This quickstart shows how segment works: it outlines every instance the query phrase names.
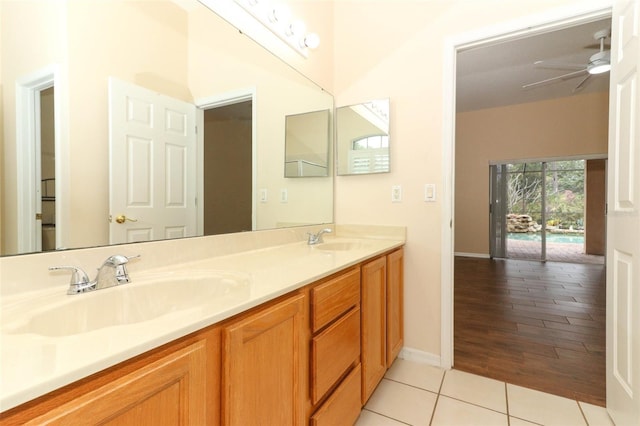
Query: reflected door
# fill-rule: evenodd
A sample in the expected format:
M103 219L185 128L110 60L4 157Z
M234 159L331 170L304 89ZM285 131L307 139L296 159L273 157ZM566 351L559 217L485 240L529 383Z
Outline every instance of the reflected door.
M111 78L109 84L110 136L110 244L188 237L196 235L197 212L196 205L196 163L195 106L116 79Z

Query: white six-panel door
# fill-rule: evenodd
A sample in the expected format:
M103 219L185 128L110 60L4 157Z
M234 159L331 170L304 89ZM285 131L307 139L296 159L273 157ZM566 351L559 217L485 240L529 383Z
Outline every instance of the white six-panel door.
M640 0L616 1L613 8L611 58L612 64L610 94L609 149L609 184L607 232L607 409L617 426L640 425L640 109L640 80L638 70L638 62L640 58L639 32L640 16Z
M109 84L110 195L110 244L196 236L196 159L195 106L110 77ZM123 223L118 223L118 219L126 218Z

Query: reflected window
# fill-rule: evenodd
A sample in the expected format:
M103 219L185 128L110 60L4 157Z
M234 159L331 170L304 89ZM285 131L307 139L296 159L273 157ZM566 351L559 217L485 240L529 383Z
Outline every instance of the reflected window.
M389 137L386 135L373 135L357 139L352 141L349 153L349 172L354 174L361 173L377 173L389 171Z

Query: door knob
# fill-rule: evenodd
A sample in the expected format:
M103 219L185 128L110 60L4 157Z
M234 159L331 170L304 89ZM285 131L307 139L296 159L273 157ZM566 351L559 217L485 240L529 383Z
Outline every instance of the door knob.
M121 214L117 216L116 215L115 221L120 224L126 223L124 222L126 221L137 222L137 219L129 218L122 214Z

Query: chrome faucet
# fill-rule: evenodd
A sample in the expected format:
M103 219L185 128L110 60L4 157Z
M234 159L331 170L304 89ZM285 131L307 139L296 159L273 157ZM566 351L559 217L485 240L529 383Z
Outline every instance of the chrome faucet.
M67 293L71 295L81 293L107 288L130 282L130 278L126 269L126 264L130 259L139 257L139 255L129 257L121 255L113 255L106 259L102 265L98 270L96 277L93 281L89 281L87 274L81 268L74 266L54 266L49 268L49 270L73 270L70 281L70 286Z
M311 233L307 233L308 237L307 244L310 245L314 245L319 244L324 242L323 239L323 234L326 233L331 233L332 229L326 228L319 231L315 234Z

